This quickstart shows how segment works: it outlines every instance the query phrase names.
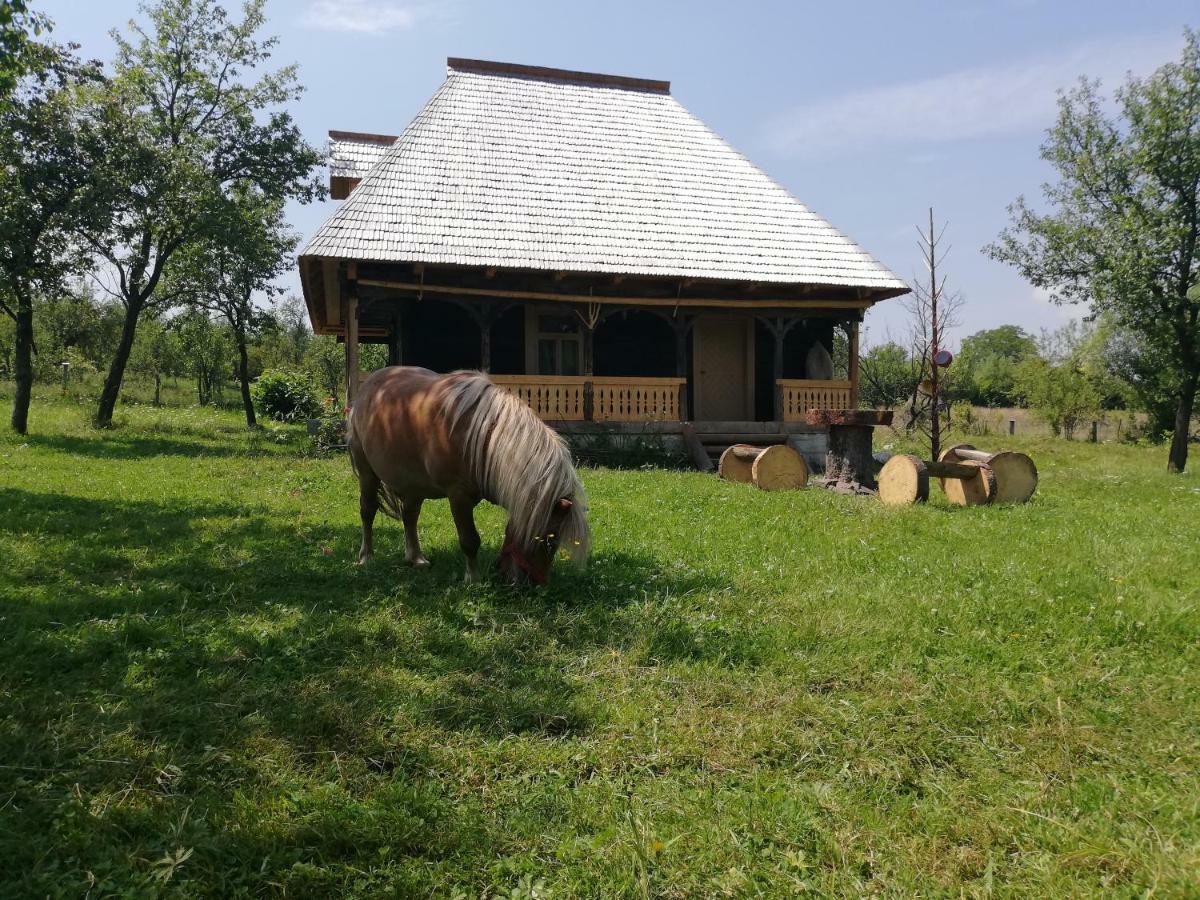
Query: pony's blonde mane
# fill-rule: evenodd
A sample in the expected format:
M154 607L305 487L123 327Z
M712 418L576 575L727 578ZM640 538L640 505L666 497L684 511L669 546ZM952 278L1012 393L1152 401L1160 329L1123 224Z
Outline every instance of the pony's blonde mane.
M448 425L452 433L457 430L462 436L462 452L481 489L509 512L509 536L526 550L547 531L554 502L567 497L573 502L558 530L559 546L580 564L586 561L590 546L590 532L587 520L587 497L565 441L537 417L526 403L477 372L456 372L446 377Z

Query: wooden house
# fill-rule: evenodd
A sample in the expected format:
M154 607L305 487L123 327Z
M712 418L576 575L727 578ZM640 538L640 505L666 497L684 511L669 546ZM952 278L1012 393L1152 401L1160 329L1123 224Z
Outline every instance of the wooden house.
M345 338L350 397L358 384L358 342L387 342L390 361L444 371L477 367L528 401L538 414L564 432L631 429L679 432L683 423L729 439L778 440L815 432L803 423L806 409L857 406L858 325L871 304L908 292L903 282L757 168L674 99L668 82L451 58L446 80L401 136L330 131L331 194L344 201L306 245L298 262L314 331ZM839 327L848 336L849 362L844 372L832 371L833 337Z

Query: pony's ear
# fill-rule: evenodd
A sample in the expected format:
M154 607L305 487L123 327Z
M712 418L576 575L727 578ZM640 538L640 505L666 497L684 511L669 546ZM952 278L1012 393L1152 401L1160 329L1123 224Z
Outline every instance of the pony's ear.
M557 523L563 520L574 505L571 499L565 497L557 500L554 505L551 514L551 521Z

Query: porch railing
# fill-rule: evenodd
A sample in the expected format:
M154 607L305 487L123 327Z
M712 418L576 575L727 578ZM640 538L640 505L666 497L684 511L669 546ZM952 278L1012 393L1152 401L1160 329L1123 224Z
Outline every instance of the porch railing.
M777 384L781 392L783 421L788 422L803 422L808 409L843 409L851 407L851 382L846 380L779 379Z
M493 382L515 394L527 403L540 418L551 421L604 421L623 422L646 421L678 421L682 419L682 395L687 380L679 378L501 375L490 375Z

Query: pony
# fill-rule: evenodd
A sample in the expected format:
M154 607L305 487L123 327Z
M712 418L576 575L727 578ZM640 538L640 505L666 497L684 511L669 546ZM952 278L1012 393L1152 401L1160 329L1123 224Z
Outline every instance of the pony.
M458 371L443 376L423 368L398 366L377 370L363 383L347 418L347 440L352 467L359 481L362 542L357 562L364 565L373 555L373 523L378 509L403 522L406 561L415 568L430 565L420 547L417 524L424 500L448 498L461 549L466 557L466 581L479 579L477 558L481 540L474 521L474 509L482 499L503 506L509 516L497 567L510 584L546 584L552 563L560 548L580 566L585 563L590 545L586 495L564 440L542 422L524 402L476 371Z

